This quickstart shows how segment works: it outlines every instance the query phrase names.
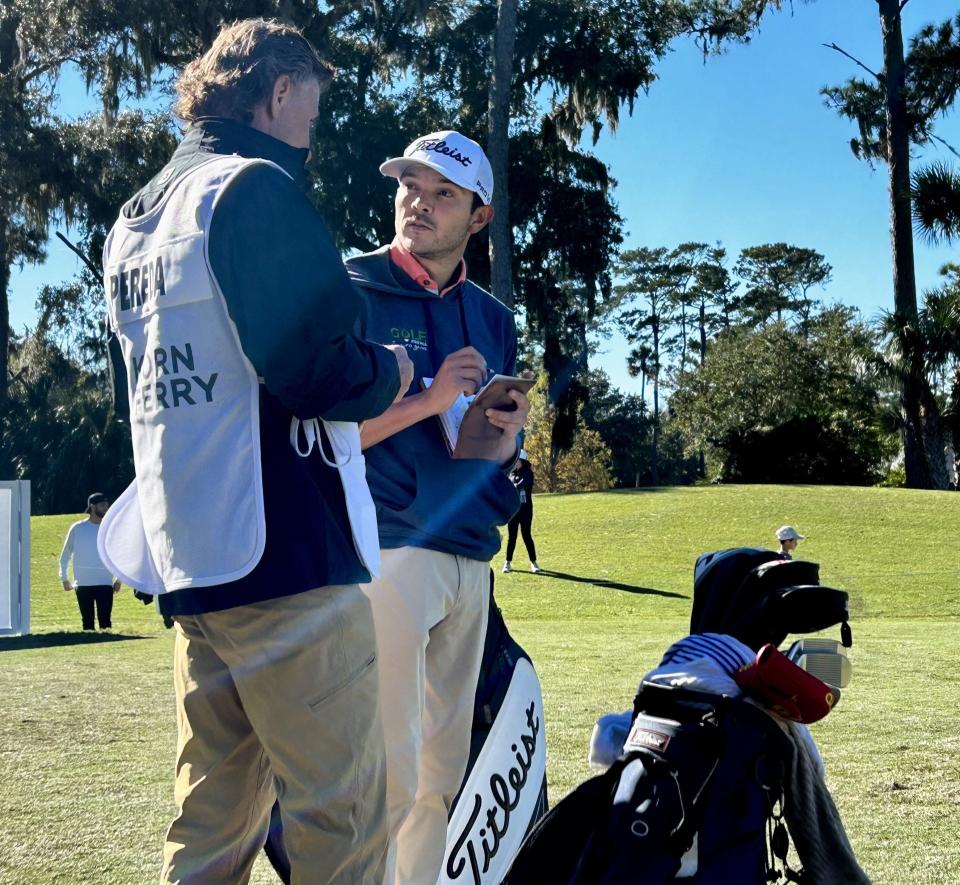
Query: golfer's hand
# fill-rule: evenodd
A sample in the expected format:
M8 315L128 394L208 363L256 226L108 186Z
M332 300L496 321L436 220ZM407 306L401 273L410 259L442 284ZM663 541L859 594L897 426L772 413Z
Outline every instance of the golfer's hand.
M394 344L384 346L393 353L397 361L400 377L400 387L394 401L398 401L403 398L413 380L414 368L413 364L404 346Z
M121 583L119 580L115 580L113 584L113 590L114 594L120 593L119 592L121 588Z
M425 393L425 398L434 414L438 414L449 408L461 393L468 396L475 394L487 379L487 366L483 355L470 345L452 353L446 357L438 370L430 386Z
M518 390L509 390L508 395L516 404L516 409L508 411L490 408L484 411L488 421L503 431L505 438L510 438L512 450L516 448L514 437L523 429L530 407L529 401L525 394Z
M67 592L73 592L74 588L73 584L68 580L63 580L62 582L63 590Z

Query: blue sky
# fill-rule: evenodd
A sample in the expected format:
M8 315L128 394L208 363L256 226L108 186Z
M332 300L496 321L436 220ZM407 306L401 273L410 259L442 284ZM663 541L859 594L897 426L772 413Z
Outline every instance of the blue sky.
M821 44L834 42L875 71L882 67L879 17L875 0L822 0L767 17L750 45L733 47L723 56L704 61L694 45L680 45L659 68L660 79L614 135L603 134L597 150L620 183L616 193L627 230L625 246L673 246L684 241L722 242L733 257L745 246L782 241L822 251L833 267L832 281L820 295L825 301L857 305L868 318L893 305L886 167L871 168L854 157L848 145L857 128L825 106L818 90L864 73L845 57ZM960 11L958 0L910 0L904 11L905 39L925 23L941 22ZM916 240L917 290L936 286L938 269L948 260L960 261L960 243L934 249ZM628 346L616 339L601 344L604 352L597 361L623 390L639 392L639 381L628 377L623 367ZM960 114L954 112L940 123L936 132L960 151ZM957 160L944 149L917 154L919 160L936 158Z
M873 170L852 156L848 143L856 128L825 106L818 90L862 73L854 63L821 44L835 42L874 70L881 68L881 39L876 0L820 0L769 16L751 43L706 61L693 44L680 44L658 69L659 78L648 95L638 99L632 118L625 115L617 134L603 133L596 149L619 183L615 194L626 223L625 247L673 245L686 241L722 242L733 257L744 246L781 241L821 250L833 267L833 279L821 296L827 301L857 305L868 318L893 305L885 166ZM33 323L35 294L39 286L71 277L79 262L55 239L46 265L13 271L10 323L18 330ZM911 0L904 11L904 33L908 37L924 24L942 21L960 10L959 0ZM960 244L935 248L916 241L918 289L937 285L937 270L945 261L960 260ZM622 390L639 392L639 382L625 373L626 343L615 338L603 343L596 361ZM81 113L95 106L75 77L65 81L62 113ZM938 124L937 133L960 150L960 114L955 112ZM914 159L954 159L944 148L919 154Z

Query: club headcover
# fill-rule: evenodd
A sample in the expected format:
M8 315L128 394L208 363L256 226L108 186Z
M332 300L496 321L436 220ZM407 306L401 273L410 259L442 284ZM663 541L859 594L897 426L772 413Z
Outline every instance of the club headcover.
M825 717L839 700L839 692L790 661L770 643L760 649L754 662L734 674L734 679L748 695L766 706L783 718L805 723L815 722Z
M789 634L817 632L837 624L846 624L848 619L847 594L843 591L817 585L779 588L759 597L754 603L738 611L733 621L727 625L727 632L755 650L769 643L779 646Z
M746 576L762 564L782 561L774 551L755 548L734 548L703 554L697 559L694 577L694 596L691 617L690 633L723 632L730 611L733 598Z

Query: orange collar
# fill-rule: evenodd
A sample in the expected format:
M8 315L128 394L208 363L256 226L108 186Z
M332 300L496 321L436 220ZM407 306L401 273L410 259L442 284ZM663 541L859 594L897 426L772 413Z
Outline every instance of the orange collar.
M389 248L390 260L419 285L425 289L441 297L466 280L467 273L465 260L461 259L458 278L450 285L440 291L439 285L416 258L413 254L403 247L398 238L395 238Z

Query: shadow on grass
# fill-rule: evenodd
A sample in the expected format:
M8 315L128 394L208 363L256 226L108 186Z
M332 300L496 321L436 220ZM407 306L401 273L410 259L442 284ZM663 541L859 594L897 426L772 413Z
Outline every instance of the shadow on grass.
M542 568L539 574L543 576L579 583L589 584L596 587L616 590L629 593L684 599L690 599L686 595L677 593L596 578L592 578L554 571Z
M0 652L71 646L99 644L131 640L151 639L156 637L146 635L118 633L59 631L55 632L32 634L16 637L0 637Z

